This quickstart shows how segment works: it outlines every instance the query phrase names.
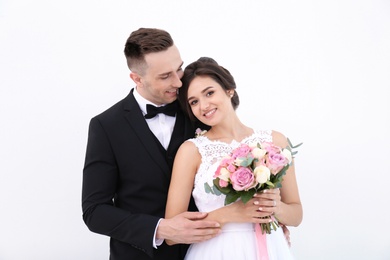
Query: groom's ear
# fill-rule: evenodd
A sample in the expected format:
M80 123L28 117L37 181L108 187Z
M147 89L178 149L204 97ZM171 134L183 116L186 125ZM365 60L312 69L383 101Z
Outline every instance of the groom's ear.
M142 81L141 83L142 79L141 76L138 76L140 75L134 72L131 72L130 74L130 78L134 81L137 86L138 87L142 87Z

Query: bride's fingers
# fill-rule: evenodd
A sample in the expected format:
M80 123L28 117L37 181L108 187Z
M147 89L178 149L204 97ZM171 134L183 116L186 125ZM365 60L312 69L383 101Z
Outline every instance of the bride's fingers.
M253 197L256 198L271 198L275 196L276 194L276 196L280 196L280 189L278 188L274 188L276 189L268 189L261 191L263 192L255 193Z
M281 198L279 189L271 189L269 190L264 190L264 192L255 194L254 197L253 203L261 207L271 207L275 208L276 206L280 204ZM271 211L275 211L274 209Z
M276 207L259 207L257 211L260 212L267 213L265 214L270 215L272 214L276 211Z
M257 217L253 217L253 218L252 222L255 223L269 223L273 221L272 218L271 219L269 213L268 215L264 215Z

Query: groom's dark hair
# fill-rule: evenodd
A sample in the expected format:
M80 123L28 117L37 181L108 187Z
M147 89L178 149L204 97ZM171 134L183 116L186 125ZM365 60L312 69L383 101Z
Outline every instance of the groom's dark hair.
M146 68L145 55L150 53L163 51L168 49L169 47L173 46L174 42L170 34L164 30L153 28L140 28L137 30L132 32L127 40L125 45L124 52L127 60L127 64L130 70L141 74Z

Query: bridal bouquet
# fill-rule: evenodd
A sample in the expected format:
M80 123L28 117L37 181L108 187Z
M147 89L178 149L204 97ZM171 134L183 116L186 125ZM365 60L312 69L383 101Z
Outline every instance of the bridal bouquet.
M302 144L292 146L288 139L289 145L285 148L279 147L270 142L257 143L256 145L241 144L240 146L233 150L229 156L223 158L215 173L212 187L207 183L204 184L207 193L211 193L217 195L226 194L225 205L235 202L239 198L245 203L251 199L255 193L260 192L266 189L280 188L283 177L288 169L296 152L291 151ZM271 233L271 224L274 231L279 225L272 215L272 222L261 224L262 232Z

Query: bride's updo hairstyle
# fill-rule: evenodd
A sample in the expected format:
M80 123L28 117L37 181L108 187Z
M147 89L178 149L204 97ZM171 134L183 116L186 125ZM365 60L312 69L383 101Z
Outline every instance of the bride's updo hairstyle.
M233 77L228 70L218 64L214 59L207 57L201 57L196 61L190 64L185 68L183 77L182 78L182 86L179 90L178 99L181 106L183 110L189 117L193 121L197 120L193 114L190 106L188 102L188 89L190 84L196 77L200 76L204 76L212 78L215 81L226 91L230 90L234 90L234 94L231 100L232 105L235 110L239 104L239 98L237 92L235 91L236 85Z

